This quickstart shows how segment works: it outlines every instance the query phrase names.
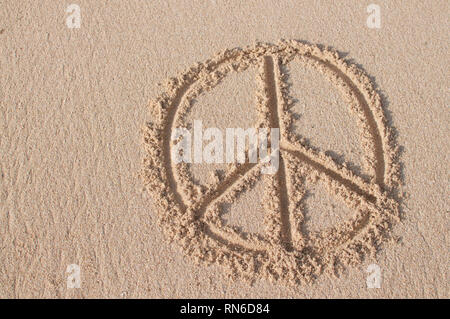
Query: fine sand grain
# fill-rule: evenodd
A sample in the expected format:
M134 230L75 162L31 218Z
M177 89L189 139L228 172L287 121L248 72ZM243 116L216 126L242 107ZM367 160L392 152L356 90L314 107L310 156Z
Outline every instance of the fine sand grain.
M448 1L380 1L381 27L375 30L366 25L368 2L352 0L338 1L137 1L0 1L0 297L93 298L302 298L449 297L449 113ZM194 120L202 120L204 127L280 128L280 168L276 174L261 174L262 164L174 164L171 158L173 127L187 127L190 131ZM81 28L71 29L66 26L67 7L74 2L81 10ZM380 288L367 288L367 279L374 275L372 263L379 267L381 278ZM67 287L74 267L80 266L80 288Z

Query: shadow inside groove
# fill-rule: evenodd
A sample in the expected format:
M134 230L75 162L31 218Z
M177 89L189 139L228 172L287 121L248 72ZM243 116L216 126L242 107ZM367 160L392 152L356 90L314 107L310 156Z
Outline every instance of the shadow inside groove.
M276 181L278 185L278 194L280 202L281 237L281 240L286 250L291 251L293 250L292 243L292 237L290 220L289 215L289 205L288 192L286 182L285 165L281 153L279 153L279 166L278 171L276 174ZM270 115L270 128L276 128L280 129L280 121L277 98L277 79L275 71L274 59L270 56L264 56L264 73L265 91L267 95L267 110Z

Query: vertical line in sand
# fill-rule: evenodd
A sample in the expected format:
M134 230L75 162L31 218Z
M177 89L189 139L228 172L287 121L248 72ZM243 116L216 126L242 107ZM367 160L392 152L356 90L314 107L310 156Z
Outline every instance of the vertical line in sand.
M270 115L270 128L276 128L280 129L280 139L282 138L281 120L279 113L280 113L277 95L278 93L278 86L276 72L275 68L278 67L278 63L274 64L274 58L270 56L265 56L263 60L264 62L264 70L265 92L267 95L267 110ZM284 161L281 152L279 152L279 168L275 178L277 179L280 204L281 236L281 240L287 251L293 251L292 242L291 226L289 212L288 192L286 184L286 177Z

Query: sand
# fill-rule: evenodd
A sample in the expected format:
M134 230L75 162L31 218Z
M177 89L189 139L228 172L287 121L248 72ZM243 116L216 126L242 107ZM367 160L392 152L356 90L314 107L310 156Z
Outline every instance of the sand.
M332 6L331 2L237 2L205 1L194 5L189 2L129 2L125 4L101 4L91 1L79 1L83 21L79 29L68 29L65 23L67 5L45 1L38 4L6 2L1 14L1 78L0 205L0 297L103 298L255 297L277 298L344 297L449 297L448 284L448 114L446 109L448 74L448 3L442 0L431 3L386 1L381 4L382 28L372 30L366 26L366 4L355 0ZM281 167L276 175L262 175L259 164L226 165L174 164L170 159L172 128L191 124L197 118L210 127L280 127ZM375 263L383 275L380 289L367 289L368 266ZM67 268L71 264L80 265L81 289L67 288Z

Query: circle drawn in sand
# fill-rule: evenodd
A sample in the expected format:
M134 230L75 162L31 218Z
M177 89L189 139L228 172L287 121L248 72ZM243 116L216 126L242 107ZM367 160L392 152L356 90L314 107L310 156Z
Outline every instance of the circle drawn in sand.
M399 180L398 151L384 115L380 97L369 78L362 70L339 57L338 52L295 41L284 41L276 45L261 44L243 49L226 50L206 62L197 64L179 76L168 81L167 90L151 103L151 112L155 120L147 124L145 135L144 181L156 202L164 229L170 239L178 243L186 253L199 261L221 264L233 276L238 275L251 280L260 277L294 283L312 280L325 271L336 273L344 266L358 264L367 255L374 256L378 247L387 237L387 232L399 216L399 208L394 196ZM241 72L255 65L260 69L256 77L259 84L256 106L260 118L254 127L280 128L280 167L275 175L261 175L261 163L246 163L233 166L222 176L217 174L214 181L206 187L196 184L193 180L187 163L173 164L171 157L171 132L176 127L186 127L185 117L198 96L213 89L231 72ZM352 111L357 115L362 145L366 152L365 164L371 173L371 178L360 176L345 165L340 164L320 150L309 145L304 138L293 133L291 129L293 117L289 110L292 103L284 71L294 59L312 67L321 73L340 90ZM355 213L345 221L326 230L306 235L302 228L304 217L302 210L305 193L305 180L325 185L330 193L345 203ZM266 215L264 221L266 227L264 235L244 233L238 229L225 224L221 218L221 204L233 202L242 192L253 187L258 179L264 179L266 191L264 197Z

